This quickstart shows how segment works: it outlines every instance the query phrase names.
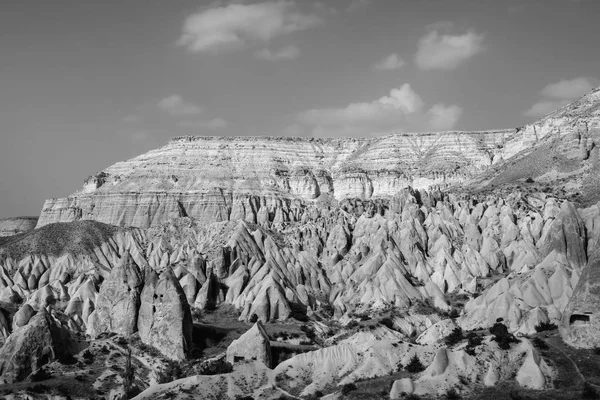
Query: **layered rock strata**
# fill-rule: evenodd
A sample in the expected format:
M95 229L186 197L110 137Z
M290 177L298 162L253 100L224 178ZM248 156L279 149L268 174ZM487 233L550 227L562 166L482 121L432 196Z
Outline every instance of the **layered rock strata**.
M206 222L240 219L258 223L294 220L294 210L326 193L337 199L358 197L364 199L387 197L408 186L421 189L442 187L461 182L486 168L502 158L504 145L514 139L515 130L504 131L398 134L380 138L362 139L333 139L256 137L252 138L186 137L175 138L165 146L125 162L120 162L89 178L81 190L67 198L47 200L44 205L38 227L54 222L91 219L115 225L143 227L158 225L173 217L188 216Z

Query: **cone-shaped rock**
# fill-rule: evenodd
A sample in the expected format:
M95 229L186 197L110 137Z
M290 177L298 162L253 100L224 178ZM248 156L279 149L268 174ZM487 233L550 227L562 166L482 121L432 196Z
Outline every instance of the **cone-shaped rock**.
M108 278L103 283L98 294L96 308L88 320L88 332L93 338L105 332L113 332L129 336L137 330L138 311L140 304L140 294L142 289L143 281L140 270L128 251L120 262L111 272Z
M600 346L600 258L596 258L588 264L584 270L564 312L559 326L559 330L564 341L567 343L576 347L591 348Z
M9 336L4 345L0 350L0 382L10 383L24 380L28 375L54 359L62 357L68 353L70 338L68 330L57 326L53 318L42 308L36 315L31 318L27 324L17 329Z
M171 269L168 269L159 276L153 270L147 270L145 284L141 297L141 306L139 312L138 327L141 340L146 344L154 347L167 357L176 360L185 359L192 342L192 319L190 309L183 289Z
M263 362L267 367L271 367L271 353L270 340L262 324L259 320L249 330L236 340L233 341L227 349L227 361L231 363L254 360Z

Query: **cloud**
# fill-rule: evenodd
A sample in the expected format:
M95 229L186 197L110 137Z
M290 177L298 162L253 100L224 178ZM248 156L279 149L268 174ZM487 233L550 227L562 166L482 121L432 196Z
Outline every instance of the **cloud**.
M424 36L419 41L418 48L415 58L415 62L420 69L427 70L449 70L454 69L467 60L485 50L484 41L484 35L476 33L474 30L470 30L463 34L457 35L442 33L449 30L451 24L444 22L430 26L431 31Z
M374 3L374 0L352 0L346 9L347 12L354 12L369 6Z
M543 98L523 113L525 116L534 117L542 117L576 100L593 90L596 86L600 84L600 79L588 77L580 77L572 79L563 79L558 82L550 84L543 88L540 93Z
M452 129L456 124L461 116L463 111L461 107L454 105L446 106L442 104L436 104L428 111L430 127L434 130L438 130L440 131Z
M299 124L293 124L288 126L287 126L283 129L281 133L283 136L292 137L296 137L305 136L306 134L306 128Z
M178 126L187 128L206 129L213 129L211 130L223 129L228 126L228 122L221 118L216 118L206 121L193 121L185 120L178 123Z
M562 99L576 99L592 91L598 84L600 80L593 78L579 77L569 80L562 80L556 83L547 85L541 92L542 95L553 98Z
M415 131L424 130L431 130L450 129L455 125L462 114L462 109L457 106L446 106L438 103L426 112L424 102L408 83L398 88L392 89L389 94L371 102L362 102L352 103L342 108L311 109L298 114L298 121L311 128L314 136L363 136L411 130Z
M202 113L202 108L190 102L184 101L181 96L177 95L171 95L160 100L157 104L158 108L162 109L170 114L175 116L196 115Z
M123 122L129 123L133 123L140 122L141 120L141 119L138 115L132 114L123 117Z
M564 100L560 101L541 101L534 104L531 108L524 112L524 116L535 117L540 117L548 114L570 103L570 100Z
M249 4L233 4L208 8L201 12L191 15L185 20L181 36L177 42L178 46L184 46L191 52L215 51L240 47L248 43L267 42L278 36L308 29L322 21L316 14L308 14L297 11L294 1L283 0Z
M393 53L379 61L374 67L375 69L380 70L396 70L402 68L406 64L404 60L395 53Z
M297 58L300 54L300 50L295 46L286 46L274 52L267 48L261 50L256 52L255 55L257 58L270 61L287 60Z

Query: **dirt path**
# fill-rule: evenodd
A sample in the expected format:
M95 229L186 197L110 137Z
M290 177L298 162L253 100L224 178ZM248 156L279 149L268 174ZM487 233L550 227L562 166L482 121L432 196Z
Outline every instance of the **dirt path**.
M550 340L546 340L542 339L547 345L551 347L557 351L572 364L574 368L581 380L582 385L587 382L589 385L597 389L600 389L600 386L592 383L587 380L587 379L580 370L576 362L566 353L559 347L553 344Z

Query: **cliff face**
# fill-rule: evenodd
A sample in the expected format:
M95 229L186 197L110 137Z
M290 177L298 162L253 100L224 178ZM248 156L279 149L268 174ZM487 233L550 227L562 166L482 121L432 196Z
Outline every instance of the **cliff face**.
M303 205L326 193L337 200L356 197L363 199L388 197L408 186L418 189L442 188L462 181L486 169L502 156L504 144L513 138L515 131L506 130L474 133L450 132L431 134L400 134L370 139L252 138L182 137L173 139L165 146L124 162L118 163L88 179L81 190L66 198L46 200L37 227L51 223L90 219L121 226L149 227L173 217L188 216L207 222L241 219L254 222L294 219Z
M534 123L518 129L475 132L406 133L377 138L359 139L274 138L266 137L176 137L165 146L124 162L120 162L89 178L81 190L66 198L46 200L37 226L83 219L91 219L115 225L143 227L155 226L173 217L188 216L206 222L242 219L255 223L294 221L308 203L326 194L337 200L348 198L372 199L388 197L409 186L415 189L442 189L479 175L493 165L506 172L511 165L503 162L518 155L522 157L536 151L547 158L554 154L545 148L552 141L559 143L550 149L560 157L581 161L599 158L596 142L600 143L600 87L576 102L564 107ZM510 179L520 174L531 174L531 166L525 164L508 174ZM542 175L547 169L544 163L539 169Z
M0 219L0 237L5 237L27 232L34 229L37 223L38 219L37 217L15 217L9 218Z

